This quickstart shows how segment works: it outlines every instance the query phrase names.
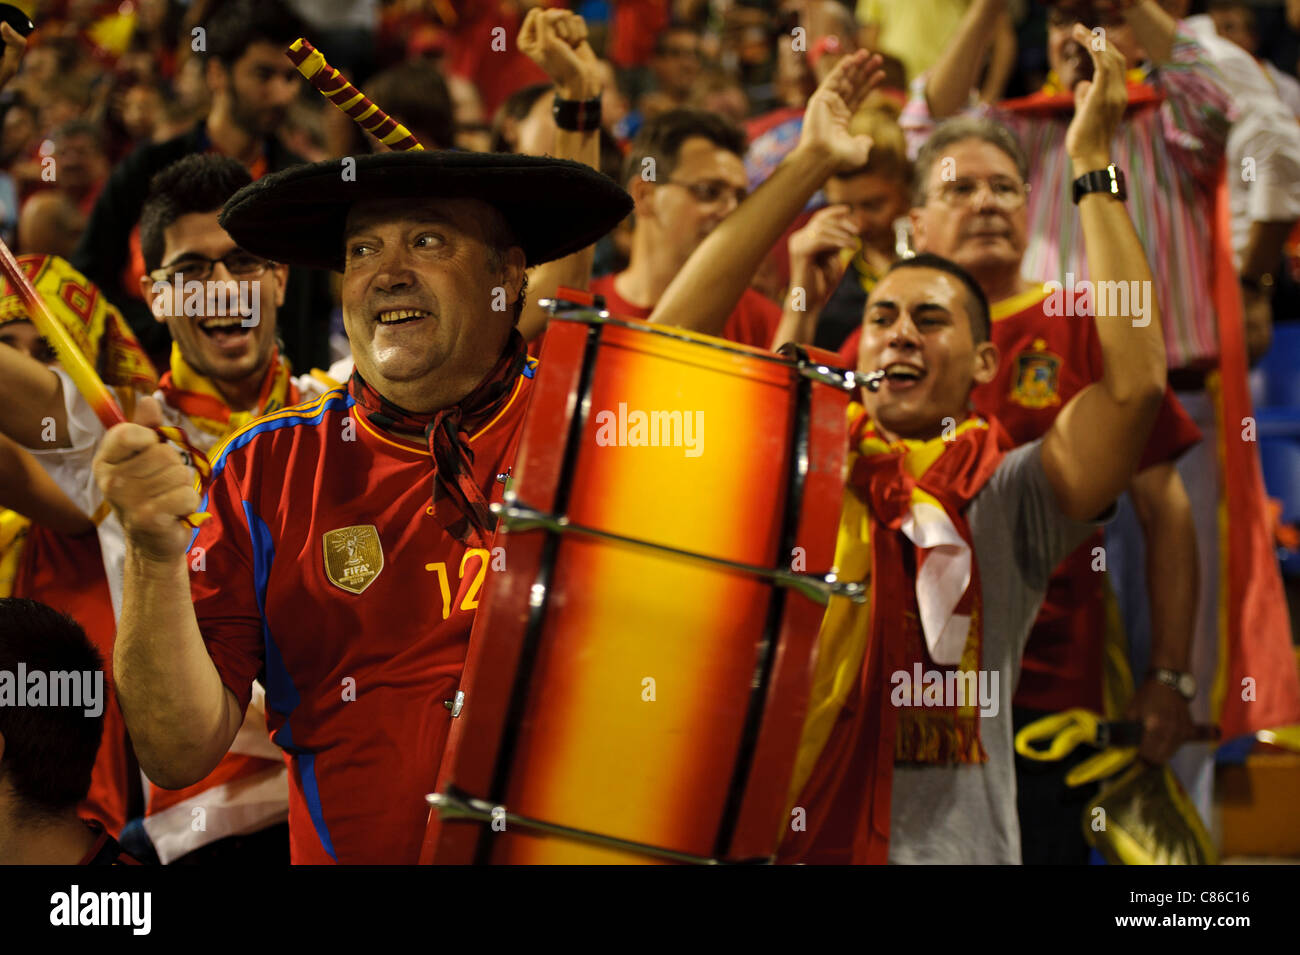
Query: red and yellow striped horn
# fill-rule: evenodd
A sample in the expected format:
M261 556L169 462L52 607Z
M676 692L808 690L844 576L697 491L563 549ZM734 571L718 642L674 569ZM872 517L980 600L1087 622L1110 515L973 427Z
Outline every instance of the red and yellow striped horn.
M286 54L301 74L334 105L387 146L395 151L420 150L424 148L406 127L396 121L370 100L326 61L323 55L305 38L299 38L286 50Z

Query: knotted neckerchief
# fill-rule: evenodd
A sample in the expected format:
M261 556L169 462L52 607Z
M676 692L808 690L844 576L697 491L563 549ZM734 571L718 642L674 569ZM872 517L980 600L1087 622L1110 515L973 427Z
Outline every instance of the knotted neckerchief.
M431 414L419 414L407 411L391 403L365 381L355 369L348 385L349 391L370 422L379 428L399 434L419 436L427 442L434 464L434 483L432 496L435 518L446 531L462 543L486 547L495 521L489 509L488 502L473 473L473 453L469 439L493 418L508 400L526 367L528 357L525 343L517 330L513 330L499 360L474 389L457 404Z
M202 430L219 438L223 438L258 418L298 403L302 399L293 381L289 362L280 356L278 348L273 348L260 390L257 405L250 411L235 411L230 408L214 384L185 361L177 344L173 342L170 359L170 370L163 375L159 385L169 404L186 415Z
M808 843L801 847L799 835L786 836L792 860L886 863L894 763L976 763L988 760L979 738L978 705L970 706L896 705L893 674L903 671L912 679L918 662L922 671L979 670L982 657L981 590L965 508L998 467L1012 441L1000 426L971 415L946 439L889 442L878 434L861 406L850 405L850 480L845 492L835 558L836 575L845 580L870 579L871 598L867 606L832 597L819 634L812 693L799 748L791 796L808 811Z

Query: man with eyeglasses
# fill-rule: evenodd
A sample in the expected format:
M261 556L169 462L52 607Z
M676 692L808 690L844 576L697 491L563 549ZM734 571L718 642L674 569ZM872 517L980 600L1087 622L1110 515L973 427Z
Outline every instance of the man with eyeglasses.
M745 145L744 132L720 116L699 110L677 108L645 123L633 142L624 165L623 184L636 204L628 267L622 272L592 279L589 291L603 296L611 313L637 319L649 318L669 284L702 241L747 197L747 181L743 159ZM780 308L756 291L747 288L721 327L703 329L733 341L767 349L780 318Z
M203 45L194 54L202 57L211 104L206 116L187 131L165 142L145 144L116 166L100 194L70 261L101 289L122 312L150 356L161 363L169 348L168 326L154 322L150 313L151 293L140 294L136 284L146 268L136 247L138 221L153 176L186 155L210 153L231 157L244 164L254 179L304 162L285 147L277 136L292 102L302 89L302 79L284 55L285 47L305 33L303 23L279 0L229 0L213 6L201 25ZM280 328L288 356L300 367L325 366L330 359L327 328L332 301L327 274L297 269L280 312Z
M278 345L278 310L284 301L288 267L240 249L218 222L218 211L235 192L252 181L246 169L234 158L194 153L155 175L141 215L141 243L148 274L140 279L141 293L151 304L154 320L168 328L172 342L169 365L155 393L163 424L181 427L196 448L206 454L221 440L246 423L324 393L336 383L321 374L294 376ZM265 715L256 691L239 741L208 779L174 792L151 786L143 826L148 842L128 827L128 842L144 856L152 849L163 863L221 857L233 852L283 863L288 856L285 820L288 810L286 772L276 750L267 742ZM53 441L25 440L33 455L83 513L95 516L114 615L121 613L126 544L122 528L95 484L91 464L106 432L66 374L16 354L0 354L0 377L5 392L37 395L43 402L24 417L53 422ZM194 826L194 809L202 810L202 827Z

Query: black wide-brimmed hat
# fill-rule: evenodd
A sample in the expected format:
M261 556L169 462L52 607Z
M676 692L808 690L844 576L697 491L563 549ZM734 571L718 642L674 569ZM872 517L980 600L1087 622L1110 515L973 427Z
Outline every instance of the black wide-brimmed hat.
M507 219L529 267L562 257L594 243L632 212L632 198L610 178L582 164L567 160L511 154L416 150L349 157L356 166L347 166L348 160L331 160L294 167L265 177L239 190L226 203L218 220L240 246L253 253L285 264L343 270L345 217L353 203L368 200L438 198L480 200L495 207Z

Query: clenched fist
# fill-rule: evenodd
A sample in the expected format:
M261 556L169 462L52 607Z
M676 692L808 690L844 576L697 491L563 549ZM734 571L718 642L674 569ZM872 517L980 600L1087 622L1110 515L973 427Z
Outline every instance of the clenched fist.
M185 464L180 452L170 444L161 442L154 428L162 423L160 407L153 398L143 398L138 408L134 423L117 425L108 431L94 459L93 470L100 490L119 518L129 544L142 557L157 562L169 562L184 556L193 530L182 520L196 510L200 502L193 471Z
M560 9L533 9L528 12L517 40L519 48L543 69L556 85L558 95L566 99L588 100L601 94L604 81L600 64L587 40L586 22L578 14Z

